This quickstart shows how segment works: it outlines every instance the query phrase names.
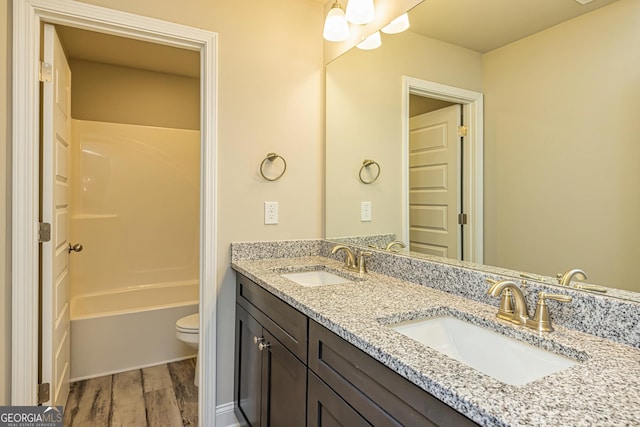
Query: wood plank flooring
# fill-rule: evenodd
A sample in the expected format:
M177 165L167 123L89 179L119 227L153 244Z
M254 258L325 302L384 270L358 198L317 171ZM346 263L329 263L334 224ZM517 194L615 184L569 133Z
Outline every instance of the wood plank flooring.
M146 426L152 427L197 426L198 400L198 389L193 383L195 367L195 358L82 381L71 384L71 391L65 407L64 427L82 427L86 426L97 427L125 426L129 427Z

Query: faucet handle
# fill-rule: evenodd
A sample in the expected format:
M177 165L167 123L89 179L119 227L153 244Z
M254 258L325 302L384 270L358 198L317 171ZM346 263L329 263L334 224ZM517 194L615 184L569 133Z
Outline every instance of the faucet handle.
M361 251L358 256L357 261L359 273L363 274L367 272L367 270L365 258L371 256L373 252L367 251Z
M538 295L538 300L535 313L533 319L527 320L526 324L527 326L542 332L550 332L554 330L552 325L546 300L549 299L561 302L570 302L573 300L570 296L558 294L547 294L541 291Z
M513 318L514 310L513 300L512 298L513 294L511 290L507 288L505 288L502 293L497 316L501 318L509 320L509 319Z
M563 302L570 302L572 301L572 297L567 295L557 294L547 294L543 292L540 292L539 295L543 300L549 299L558 301Z

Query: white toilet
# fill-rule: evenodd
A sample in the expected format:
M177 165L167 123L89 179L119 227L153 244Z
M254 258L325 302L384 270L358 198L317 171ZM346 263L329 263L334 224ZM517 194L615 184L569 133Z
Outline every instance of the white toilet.
M199 313L195 313L178 319L176 323L176 337L183 342L192 348L198 350L199 346ZM199 357L196 357L196 363L194 381L194 385L198 386L199 370Z

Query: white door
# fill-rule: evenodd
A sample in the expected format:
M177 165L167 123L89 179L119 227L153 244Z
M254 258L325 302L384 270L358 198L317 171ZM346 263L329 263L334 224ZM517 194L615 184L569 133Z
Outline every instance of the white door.
M71 72L55 29L52 25L44 25L44 63L52 66L51 80L43 83L42 207L42 222L51 223L51 241L42 243L42 312L41 325L42 331L41 362L42 383L50 383L50 401L43 403L52 406L65 405L69 390L70 354L69 253L69 216L70 212L69 167L71 123L70 111Z
M461 105L452 106L410 118L409 127L409 238L410 250L448 258L460 258L461 236L458 215L460 211L460 138L457 132L461 122Z

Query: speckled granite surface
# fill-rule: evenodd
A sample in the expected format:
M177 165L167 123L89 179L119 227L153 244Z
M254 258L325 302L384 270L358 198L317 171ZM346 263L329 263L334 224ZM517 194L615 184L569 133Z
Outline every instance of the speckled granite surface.
M617 298L597 293L585 292L527 279L524 293L528 303L529 311L533 315L539 292L570 295L573 299L572 303L548 302L553 322L571 329L591 334L640 348L640 302ZM401 253L396 254L383 251L371 251L372 255L368 259L369 270L465 297L473 300L491 305L497 304L497 300L486 293L487 288L486 279L512 279L512 277L499 274L496 269L479 270L451 264L407 256ZM332 242L322 241L319 255L335 259L342 259L342 254L331 255ZM523 281L515 279L519 284Z
M349 245L353 245L368 248L374 248L384 250L388 243L396 241L396 234L380 234L378 235L370 235L347 237L339 237L330 239L334 244L337 243Z
M484 280L484 275L474 277L480 272L463 269L451 271L451 265L441 270L431 265L431 271L421 271L425 266L410 259L402 260L397 266L385 258L388 254L374 254L368 265L373 271L377 261L383 262L385 275L371 271L361 280L350 283L317 287L303 287L281 276L282 269L294 271L320 265L338 272L342 272L342 262L313 254L324 254L331 243L323 241L307 241L295 251L296 258L264 256L263 247L250 244L234 244L232 262L234 268L294 307L481 425L492 426L603 426L640 425L640 349L565 328L556 322L556 332L545 334L497 320L495 316L498 300L484 295L486 286L475 283L480 290L461 297L463 282ZM506 385L390 329L386 325L397 321L442 314L449 314L530 343L565 355L579 361L577 365L523 386ZM430 280L449 283L460 288L452 293L444 292L429 286ZM574 315L582 309L590 310L590 303L577 301L578 306L570 310ZM404 278L415 279L414 274L420 275L421 284L412 283ZM607 313L599 313L597 317L613 316L615 308ZM608 308L612 308L610 298L604 302ZM551 306L552 315L559 307ZM391 277L391 273L399 274L400 278ZM272 248L271 253L282 254ZM627 326L638 328L637 323ZM542 285L532 284L530 288Z
M416 252L411 252L406 249L401 249L397 253L401 255L415 259L419 261L431 262L456 267L461 267L467 269L476 270L482 273L520 280L522 272L500 267L474 263L466 261L462 261L450 258L444 258ZM605 293L591 291L595 294L640 303L640 292L635 292L607 287ZM356 236L346 238L334 238L330 239L332 244L339 243L346 244L352 246L363 246L369 249L368 242L359 240ZM529 275L531 279L539 283L549 285L558 286L556 278L534 274L524 272ZM599 285L595 283L585 282L580 282L580 284L587 285Z

